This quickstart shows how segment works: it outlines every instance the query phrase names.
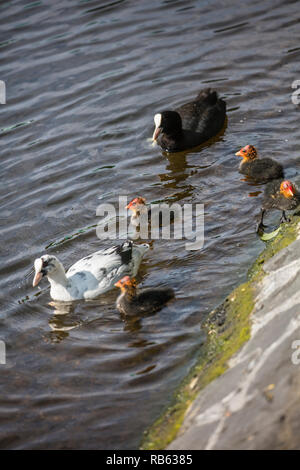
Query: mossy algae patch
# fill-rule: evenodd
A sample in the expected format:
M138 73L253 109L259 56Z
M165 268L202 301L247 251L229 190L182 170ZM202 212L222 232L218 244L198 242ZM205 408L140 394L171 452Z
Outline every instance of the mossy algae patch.
M294 241L297 237L299 233L298 227L300 222L300 215L296 215L291 218L291 222L287 224L284 224L283 228L275 238L269 242L267 242L265 248L255 261L253 265L250 269L248 273L248 279L256 279L260 274L263 275L262 268L265 262L271 258L278 252L287 246Z
M174 394L170 404L161 415L145 433L141 445L141 449L154 450L164 449L176 436L182 424L186 411L198 394L200 390L226 371L229 359L233 356L250 337L251 329L251 313L255 307L256 286L264 275L263 267L265 262L291 243L297 238L300 216L294 216L290 224L285 224L276 238L266 243L265 249L259 256L249 271L247 282L237 287L225 300L222 304L211 312L203 326L207 336L206 342L201 347L201 354L198 358L195 365Z

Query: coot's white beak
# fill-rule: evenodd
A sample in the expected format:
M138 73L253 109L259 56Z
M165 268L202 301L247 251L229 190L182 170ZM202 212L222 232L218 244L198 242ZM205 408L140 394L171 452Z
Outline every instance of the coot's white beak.
M160 113L159 113L154 116L155 130L153 134L152 140L155 142L157 139L161 131L161 123L162 117Z
M35 275L33 281L33 287L36 287L40 281L42 279L43 275L41 271L43 266L43 260L40 258L39 258L35 260L34 265L35 271Z

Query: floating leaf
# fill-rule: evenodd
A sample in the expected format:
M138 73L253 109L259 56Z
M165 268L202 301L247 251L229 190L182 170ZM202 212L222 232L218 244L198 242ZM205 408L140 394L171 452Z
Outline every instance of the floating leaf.
M281 224L277 229L271 232L265 232L259 233L259 236L262 241L269 241L276 237L280 231L281 229Z

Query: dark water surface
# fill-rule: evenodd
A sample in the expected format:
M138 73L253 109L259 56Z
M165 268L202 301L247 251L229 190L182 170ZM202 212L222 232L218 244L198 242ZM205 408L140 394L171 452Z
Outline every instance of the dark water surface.
M0 107L1 196L1 298L0 337L7 345L7 366L0 365L0 448L94 448L125 449L138 447L143 431L157 416L170 399L172 392L195 361L195 351L202 345L201 322L232 288L245 279L245 272L263 245L254 232L261 187L246 185L237 171L239 159L233 155L241 146L251 143L258 146L262 155L272 155L287 167L287 176L297 181L299 148L299 110L291 103L292 82L300 78L299 3L284 1L221 1L163 0L115 1L7 1L0 4L0 29L1 77L7 85L7 104ZM40 291L31 287L32 275L26 278L34 259L47 251L58 256L67 267L81 257L112 243L98 240L93 227L61 244L48 246L97 223L96 208L101 202L116 202L119 194L146 197L149 202L160 200L190 203L205 203L205 247L197 252L184 250L185 240L156 241L142 264L140 276L144 286L172 285L177 293L177 300L157 314L138 321L124 321L114 307L116 290L104 295L96 302L78 303L68 312L54 311L45 280ZM153 131L153 115L160 110L182 104L195 96L200 89L208 85L216 88L228 103L228 127L215 143L185 156L166 156L147 142Z

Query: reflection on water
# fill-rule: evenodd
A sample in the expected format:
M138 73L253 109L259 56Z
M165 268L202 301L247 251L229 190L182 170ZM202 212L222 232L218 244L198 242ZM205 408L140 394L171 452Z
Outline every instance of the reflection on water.
M165 188L181 189L180 191L175 193L168 197L167 201L177 202L192 195L195 188L189 184L183 185L183 182L187 180L191 176L198 174L200 177L205 175L205 169L209 173L211 166L211 162L206 164L201 164L201 152L218 142L222 142L222 137L225 131L227 122L222 131L216 137L194 149L183 152L179 152L171 154L162 150L162 154L168 161L166 168L166 173L160 174L158 175ZM189 154L197 155L197 164L189 164L187 160Z
M53 314L50 318L48 322L50 327L52 331L48 335L49 340L56 343L61 341L68 337L71 330L78 328L84 323L84 319L75 311L76 303L62 302L58 302L52 301L48 304L53 308Z
M157 416L168 402L173 391L191 366L204 340L201 325L206 316L236 284L245 279L245 272L263 245L254 232L263 188L243 180L238 172L237 149L249 143L255 145L263 156L271 156L285 165L287 178L298 181L299 108L291 103L291 83L298 78L296 65L299 54L299 15L297 2L279 0L268 5L264 2L196 2L192 0L141 0L137 2L83 0L52 2L27 2L17 1L0 3L2 69L0 78L7 83L7 103L1 107L0 145L2 180L0 187L1 249L0 337L7 345L7 364L0 380L3 391L0 400L0 448L93 448L128 449L137 447L143 431ZM77 302L71 306L50 304L48 282L41 283L41 289L33 289L31 270L34 259L46 252L56 254L67 268L83 256L113 244L96 238L96 208L101 202L117 204L119 195L142 196L149 202L205 203L205 245L201 251L185 251L185 240L155 240L141 265L138 280L144 286L173 286L177 300L155 314L139 318L123 318L115 308L117 289L105 294L97 302ZM153 134L153 115L163 109L174 108L193 99L204 86L215 87L228 103L228 121L226 129L214 140L188 153L169 155L150 145L147 139Z

